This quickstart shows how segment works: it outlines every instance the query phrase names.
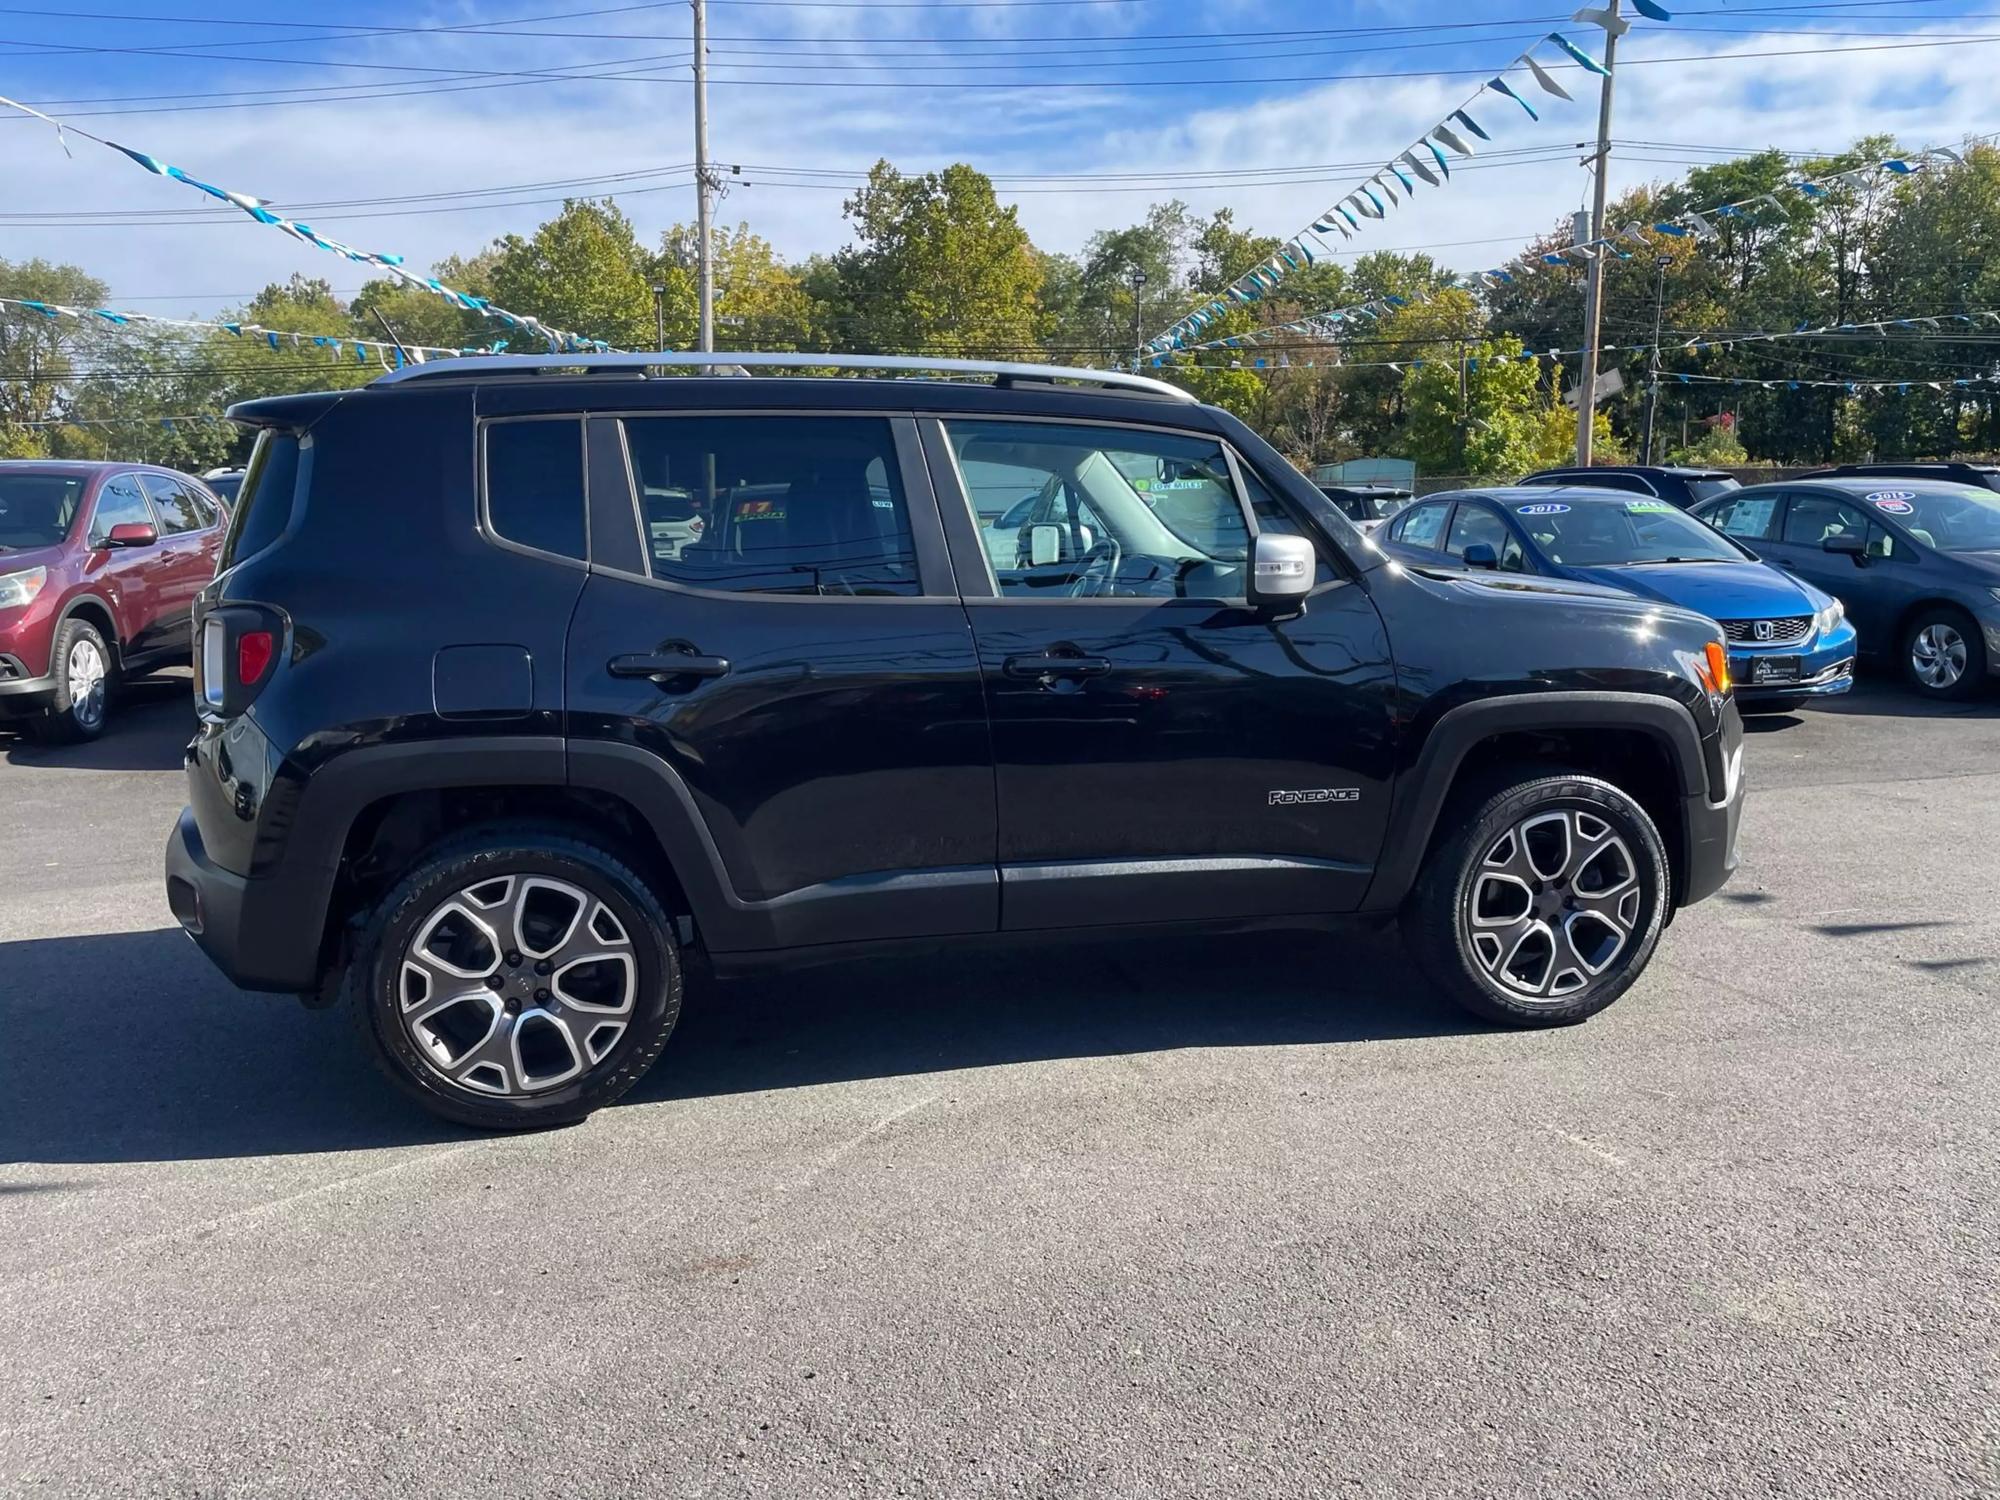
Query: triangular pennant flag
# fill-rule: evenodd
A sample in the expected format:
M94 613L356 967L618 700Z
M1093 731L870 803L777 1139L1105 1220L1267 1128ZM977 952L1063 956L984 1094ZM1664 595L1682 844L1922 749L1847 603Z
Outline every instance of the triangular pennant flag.
M1641 15L1660 23L1671 22L1672 15L1654 0L1632 0L1633 6Z
M1518 61L1526 66L1544 91L1566 101L1572 101L1572 96L1534 59L1531 53L1523 53Z
M1406 194L1413 194L1414 182L1410 175L1404 171L1396 161L1388 162L1388 168L1397 178Z
M1440 185L1440 180L1429 164L1419 159L1413 147L1410 151L1406 151L1401 158L1417 176L1421 177L1427 184L1434 186Z
M1480 139L1490 141L1491 137L1469 114L1464 108L1454 111L1450 118L1459 121L1471 134Z
M1608 76L1607 70L1586 52L1576 46L1559 33L1551 33L1546 40L1555 44L1586 70L1601 76Z
M1448 179L1450 175L1450 170L1447 159L1443 152L1435 142L1426 137L1422 144L1426 146L1433 157L1440 172Z
M1461 156L1469 158L1474 155L1473 150L1458 136L1443 124L1430 131L1431 135ZM1486 139L1483 132L1476 132Z
M1496 76L1488 81L1487 87L1512 99L1524 109L1531 119L1539 120L1539 115L1532 105L1508 85L1502 77Z

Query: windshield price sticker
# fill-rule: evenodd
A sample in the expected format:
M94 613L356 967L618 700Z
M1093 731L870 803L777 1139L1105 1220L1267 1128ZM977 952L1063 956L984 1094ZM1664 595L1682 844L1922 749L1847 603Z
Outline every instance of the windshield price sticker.
M1864 498L1875 505L1878 509L1895 514L1912 514L1913 506L1909 503L1916 498L1916 492L1897 490L1895 491L1880 491L1868 493Z
M1570 505L1559 503L1537 503L1518 507L1517 513L1523 515L1551 515L1568 513L1571 509Z

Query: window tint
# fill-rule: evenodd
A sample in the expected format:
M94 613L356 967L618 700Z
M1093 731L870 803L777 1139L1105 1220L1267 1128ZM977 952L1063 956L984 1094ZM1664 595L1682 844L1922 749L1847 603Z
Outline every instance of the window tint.
M949 421L945 428L961 473L996 464L1040 475L1052 519L1027 527L1026 563L993 559L994 582L1001 595L1022 597L1243 599L1250 532L1223 450L1217 440L1193 435L1077 425L994 421Z
M1894 551L1893 538L1880 526L1872 523L1857 507L1843 500L1819 493L1793 493L1785 521L1783 540L1788 543L1819 549L1827 537L1840 534L1864 536L1867 555L1880 558L1892 556Z
M1701 512L1700 519L1731 536L1746 540L1773 540L1776 519L1780 508L1780 495L1763 493L1742 496Z
M688 586L720 591L815 595L916 596L922 591L889 420L858 417L734 416L629 418L624 424L634 477L646 504L649 560L653 577ZM664 519L653 507L653 495L672 495L686 519Z
M218 567L227 568L239 558L255 555L277 540L291 516L298 482L301 451L299 438L292 433L268 429L260 433L249 464L243 476Z
M23 548L56 545L69 535L85 487L84 478L59 474L0 471L0 547Z
M143 474L140 478L158 513L162 534L175 534L203 529L212 519L192 490L176 479L157 474Z
M1399 528L1395 539L1411 546L1433 548L1438 547L1451 507L1449 503L1414 506L1398 522Z
M89 536L93 546L102 544L114 526L125 524L140 524L158 526L158 521L133 475L119 475L107 481L99 492Z
M487 522L496 535L520 545L580 560L587 556L584 510L582 426L579 418L493 422L485 429Z

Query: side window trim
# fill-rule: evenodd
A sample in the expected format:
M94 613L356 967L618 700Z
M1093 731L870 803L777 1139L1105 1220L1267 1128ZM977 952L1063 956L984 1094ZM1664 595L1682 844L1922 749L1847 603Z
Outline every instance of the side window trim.
M882 409L833 409L796 412L781 408L752 407L707 409L597 409L586 414L586 485L590 486L589 432L600 423L615 425L622 464L622 495L616 478L600 477L595 490L587 489L587 510L594 524L630 525L642 570L633 571L598 558L593 548L590 571L693 597L770 605L902 605L959 602L945 538L940 532L939 504L920 442L919 424L911 412ZM649 553L640 504L641 490L629 432L631 421L699 420L759 417L810 420L866 419L887 422L897 463L918 573L919 593L895 595L785 594L747 590L713 589L653 574L645 565ZM607 491L601 504L597 491Z
M583 412L560 412L487 417L479 419L477 437L476 527L483 538L494 546L524 555L587 571L591 554L591 518L588 500L588 451ZM577 428L579 453L578 493L581 504L584 535L584 555L581 559L516 541L506 536L493 524L490 511L489 434L494 427L532 422L569 422Z

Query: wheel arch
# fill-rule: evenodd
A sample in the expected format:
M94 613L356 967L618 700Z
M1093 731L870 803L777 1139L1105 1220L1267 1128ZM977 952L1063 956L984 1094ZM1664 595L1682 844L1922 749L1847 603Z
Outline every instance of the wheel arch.
M70 600L63 608L57 619L57 629L72 619L84 619L96 629L112 655L112 666L121 663L124 655L123 642L119 639L115 616L109 604L96 594L83 593ZM55 671L52 648L50 671Z
M1382 855L1362 908L1369 911L1392 911L1405 900L1439 835L1444 813L1460 790L1511 766L1557 767L1601 776L1634 797L1653 820L1669 853L1676 905L1682 900L1687 867L1686 799L1707 794L1708 780L1701 738L1686 707L1661 695L1585 692L1512 695L1461 705L1445 713L1430 731L1415 765L1399 776Z

